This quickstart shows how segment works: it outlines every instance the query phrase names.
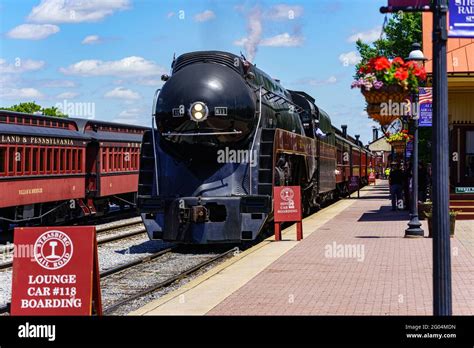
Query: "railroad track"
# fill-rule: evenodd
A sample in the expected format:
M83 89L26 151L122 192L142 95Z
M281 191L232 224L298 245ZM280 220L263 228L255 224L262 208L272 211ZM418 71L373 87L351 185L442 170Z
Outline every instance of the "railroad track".
M159 290L165 288L182 279L198 271L204 267L229 255L238 251L237 247L226 251L217 255L196 255L200 257L206 258L205 259L196 264L184 268L176 273L175 272L167 277L151 284L147 284L140 289L137 290L133 289L129 289L128 287L122 288L119 286L121 293L126 292L130 292L126 297L112 302L112 304L108 305L103 309L103 313L106 314L116 311L126 304ZM139 275L144 274L150 276L149 271L145 269L142 273L138 272ZM161 268L166 268L165 265L169 260L162 263ZM161 255L172 254L171 250ZM151 266L155 269L155 264ZM178 256L178 253L174 254ZM186 255L182 256L186 258ZM158 275L155 272L154 275ZM114 284L117 288L117 284Z
M100 245L112 242L119 240L130 238L141 234L147 231L141 221L141 217L136 217L129 219L123 220L116 223L108 223L101 225L96 226L97 240L98 245ZM13 243L0 249L0 255L11 252L13 249ZM12 267L12 261L8 261L6 262L0 263L0 270L7 269ZM126 232L120 233L122 230L126 230Z
M156 283L149 285L138 291L137 291L118 301L114 302L103 310L104 314L113 312L128 303L153 292L166 287L181 279L194 273L206 266L225 257L238 250L238 248L234 248L217 255L211 255L204 260L195 265L188 267L169 277ZM100 274L101 280L128 269L131 269L136 266L149 263L158 258L172 253L178 246L173 246L136 260L134 260L103 271ZM10 303L5 306L0 306L0 314L5 314L10 312Z

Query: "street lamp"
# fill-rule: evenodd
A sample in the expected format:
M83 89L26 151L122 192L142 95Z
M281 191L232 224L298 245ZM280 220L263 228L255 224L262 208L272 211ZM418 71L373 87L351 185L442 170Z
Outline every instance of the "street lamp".
M418 217L418 122L419 118L418 111L418 94L413 94L411 113L414 123L413 155L413 164L412 171L413 175L412 196L410 214L410 220L408 224L408 227L405 231L405 237L422 237L425 235ZM411 61L421 65L427 60L421 50L421 45L415 42L412 46L412 50L406 60Z

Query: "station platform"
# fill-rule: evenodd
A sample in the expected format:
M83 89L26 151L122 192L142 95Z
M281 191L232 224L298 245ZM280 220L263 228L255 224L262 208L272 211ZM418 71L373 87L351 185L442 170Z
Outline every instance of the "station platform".
M275 242L272 237L226 261L177 290L147 304L129 315L432 315L432 239L426 237L428 233L427 221L422 221L425 238L404 238L408 220L408 211L391 211L387 181L377 181L377 186L367 186L360 191L360 199L356 193L304 219L304 240L297 242L295 226L283 230L283 241ZM453 315L474 315L474 221L456 221L455 237L451 238L452 266Z

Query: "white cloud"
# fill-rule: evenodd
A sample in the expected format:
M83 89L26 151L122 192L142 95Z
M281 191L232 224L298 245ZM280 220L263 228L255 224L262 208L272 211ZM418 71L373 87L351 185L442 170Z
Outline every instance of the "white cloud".
M72 99L78 96L79 94L80 93L70 92L64 92L57 95L56 98L63 99Z
M205 10L204 12L196 14L194 17L194 19L198 22L204 22L215 18L216 17L214 12L210 10Z
M119 113L118 117L113 120L115 122L128 124L132 124L136 125L143 124L143 116L148 116L150 113L150 111L143 107L132 107L134 108L126 109L124 110Z
M139 85L146 86L156 86L154 87L161 86L163 83L164 82L160 79L144 78L140 78L133 81L133 82Z
M293 36L288 33L285 33L261 40L260 44L261 46L280 47L291 47L300 46L303 44L304 38L301 36Z
M116 61L86 60L80 61L65 68L60 68L60 71L65 74L71 75L90 76L115 76L122 77L151 76L160 75L166 73L166 69L156 64L141 57L131 56Z
M129 100L133 100L140 99L140 95L138 93L131 90L123 87L117 87L112 90L108 92L104 95L106 98L116 98Z
M342 53L339 57L339 59L343 66L355 65L359 63L361 60L361 56L355 51L349 51L351 52Z
M103 40L97 35L89 35L84 38L81 43L86 45L89 44L98 44L103 42Z
M282 20L286 19L291 20L300 17L303 13L303 7L301 6L292 6L285 4L280 4L271 7L266 16L270 19L275 20Z
M359 39L364 42L366 42L370 43L379 39L380 37L382 28L379 26L364 32L359 32L350 36L347 41L350 42L355 42Z
M332 75L328 78L324 80L314 79L310 78L302 79L299 80L292 84L301 85L319 86L335 84L338 81L336 77Z
M14 39L35 40L39 40L47 38L47 37L56 33L60 31L60 28L58 26L50 24L23 24L14 28L7 33L7 37Z
M176 14L174 12L170 12L167 14L167 18L170 18L174 16Z
M27 59L16 58L14 64L8 64L6 60L0 58L0 73L21 73L29 71L34 71L42 69L46 63L43 61L38 61Z
M41 92L34 88L0 88L0 98L11 99L19 99L17 100L26 99L40 99L44 98L44 96Z
M281 47L292 47L301 46L305 39L301 36L293 36L288 33L284 33L275 36L259 40L258 46ZM234 45L239 46L249 46L249 38L245 37L234 41Z
M46 79L44 80L38 80L37 83L46 88L69 88L76 87L76 82L70 80L52 79Z
M125 10L130 7L130 0L83 0L79 1L75 0L42 0L40 4L34 7L28 16L28 21L38 23L69 23L92 22L99 21L112 14L116 11Z

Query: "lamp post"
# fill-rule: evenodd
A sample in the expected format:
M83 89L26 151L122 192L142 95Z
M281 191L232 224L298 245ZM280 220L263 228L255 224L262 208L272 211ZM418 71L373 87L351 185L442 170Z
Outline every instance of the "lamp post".
M419 117L418 112L418 94L413 94L411 115L414 122L413 156L413 161L412 171L413 177L412 194L410 214L410 220L408 224L408 227L405 231L405 237L422 237L425 235L418 217L418 121ZM417 43L412 44L412 50L406 60L411 61L421 65L426 59L423 53L420 49L422 47Z

